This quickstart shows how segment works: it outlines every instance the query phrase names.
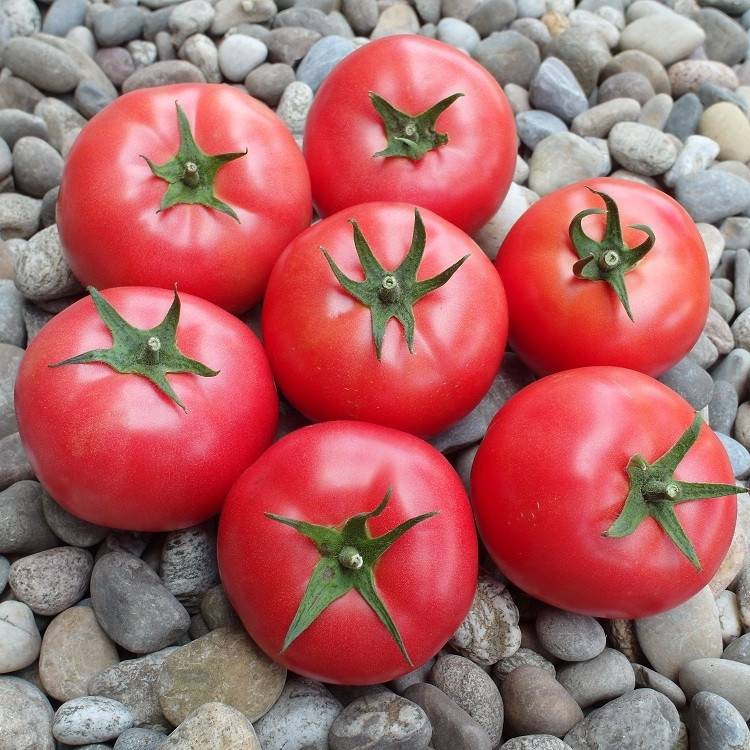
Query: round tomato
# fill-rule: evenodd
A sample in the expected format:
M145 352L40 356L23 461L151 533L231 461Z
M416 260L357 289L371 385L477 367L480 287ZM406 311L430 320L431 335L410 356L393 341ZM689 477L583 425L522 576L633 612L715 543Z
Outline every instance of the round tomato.
M113 288L78 301L51 319L30 343L22 359L16 380L15 403L21 441L37 478L55 500L77 517L110 527L149 531L165 531L194 525L217 513L233 482L273 440L278 416L278 400L267 360L257 337L235 316L200 298L156 288Z
M655 377L674 365L690 351L704 328L710 303L710 278L706 248L692 219L678 203L661 191L633 181L611 178L599 178L576 183L542 197L519 218L503 241L495 262L507 292L510 319L509 342L514 351L539 375L579 366L610 365L639 370Z
M382 424L424 436L435 434L467 414L488 391L501 363L507 335L507 311L502 284L491 262L469 236L432 212L406 204L372 203L350 207L311 226L287 247L273 270L262 308L262 337L279 387L292 404L312 420L355 419Z
M391 36L369 42L344 58L325 79L315 95L306 123L302 148L310 171L314 204L323 217L354 204L381 200L412 202L436 212L468 233L476 231L494 215L511 185L517 158L517 140L514 115L501 87L487 70L465 53L445 43L422 36L404 34Z
M181 291L198 295L236 314L245 311L261 299L272 265L287 243L310 223L312 211L309 177L302 153L285 125L267 106L232 86L216 84L180 84L132 91L118 98L87 122L67 156L57 203L57 223L65 255L75 275L85 284L101 288L130 285L171 287L178 282Z
M470 504L458 475L440 453L417 437L382 426L343 421L314 424L288 434L268 449L238 480L227 499L220 518L217 547L220 573L227 595L252 638L269 656L299 674L321 681L348 684L372 684L397 678L429 660L450 639L469 611L477 583L477 541Z
M495 416L476 454L471 473L471 495L479 532L493 561L507 578L535 598L566 610L607 618L639 618L662 612L681 604L707 585L726 555L735 527L737 508L735 493L747 491L735 485L731 466L722 443L687 402L666 386L640 372L614 367L588 367L552 374L533 383L512 396Z

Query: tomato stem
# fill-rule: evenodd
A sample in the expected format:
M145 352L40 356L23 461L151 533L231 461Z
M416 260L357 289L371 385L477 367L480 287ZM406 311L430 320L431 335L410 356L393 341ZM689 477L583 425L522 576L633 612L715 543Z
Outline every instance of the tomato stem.
M197 187L200 182L200 175L198 165L194 162L188 161L184 166L182 181L186 186L193 188Z
M345 567L352 570L359 570L363 564L363 559L361 553L354 547L346 546L339 552L338 559L341 564Z

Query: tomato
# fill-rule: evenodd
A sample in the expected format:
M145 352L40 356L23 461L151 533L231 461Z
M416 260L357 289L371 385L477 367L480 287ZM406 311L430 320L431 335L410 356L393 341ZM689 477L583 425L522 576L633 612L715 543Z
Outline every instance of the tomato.
M289 401L312 420L356 419L390 426L424 436L435 434L467 414L488 391L499 369L507 337L507 312L502 284L491 262L470 237L431 211L404 204L379 202L350 207L313 225L289 244L276 265L269 282L262 310L263 339L278 385Z
M429 660L450 639L469 611L477 584L477 542L471 507L458 475L439 451L415 436L377 425L339 420L307 426L286 435L268 449L238 480L227 498L220 517L217 546L220 575L227 594L252 639L270 656L298 674L329 683L372 684L397 678Z
M310 171L314 204L323 217L355 204L380 200L416 203L435 212L470 234L485 224L498 209L511 184L517 159L517 138L513 112L500 86L490 73L467 54L442 42L419 35L394 35L369 42L344 58L329 74L316 93L306 123L302 148Z
M707 585L726 555L735 527L737 508L735 493L747 491L735 485L731 466L720 440L681 397L659 382L637 371L605 366L574 369L546 376L513 395L495 416L475 456L471 474L471 496L480 535L499 570L524 591L545 602L567 610L607 618L638 618L653 615L681 604Z
M115 99L84 126L67 156L57 203L57 223L65 255L73 271L83 283L101 289L115 286L138 285L170 288L179 282L180 290L200 296L232 312L241 313L261 299L272 265L287 243L311 222L312 209L309 177L302 153L284 123L265 105L236 88L218 84L180 84L133 91Z
M273 440L278 416L278 400L268 362L257 337L240 320L215 305L194 296L156 288L115 288L81 299L51 319L30 343L21 361L16 383L15 403L21 441L37 478L56 501L76 516L106 526L133 530L165 531L194 525L217 513L233 482Z
M706 248L692 219L679 204L663 192L640 183L613 178L599 178L576 183L542 197L519 218L503 241L495 262L507 292L510 319L509 344L537 375L580 366L613 365L638 370L656 377L688 354L704 328L710 303L710 278ZM576 231L575 217L584 211L592 215L579 216L578 242L583 258L579 258L570 235L571 224ZM606 272L606 264L618 258L626 267ZM606 244L598 245L609 222L611 232ZM646 226L654 237L653 247L639 257L650 241ZM584 261L586 257L603 251L601 260ZM608 210L604 195L614 200L614 210Z

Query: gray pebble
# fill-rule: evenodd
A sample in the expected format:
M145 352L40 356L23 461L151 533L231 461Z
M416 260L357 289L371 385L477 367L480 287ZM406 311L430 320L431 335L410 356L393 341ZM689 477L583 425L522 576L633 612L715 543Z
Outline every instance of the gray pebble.
M544 196L561 187L586 179L599 176L608 171L602 157L602 150L596 145L569 131L550 135L538 143L529 161L529 173L528 184L530 189L539 196Z
M307 84L315 93L332 68L354 50L356 46L352 40L339 36L333 35L327 37L323 37L314 44L297 68L297 81Z
M296 66L308 53L312 47L321 37L320 32L300 27L280 27L269 31L263 41L268 50L268 60L273 63L282 63L288 66ZM293 76L287 83L295 80Z
M31 609L24 602L12 601L0 601L0 674L5 674L22 669L32 664L38 657L42 640Z
M608 134L608 145L613 158L624 168L639 175L653 176L663 174L672 166L677 156L677 150L672 139L666 134L656 129L637 122L621 122L614 125Z
M480 41L474 49L472 56L478 62L496 79L502 87L512 83L527 89L540 68L540 55L539 48L532 40L515 30L508 29L501 31L496 31Z
M690 747L694 750L716 750L720 748L743 750L750 748L750 731L746 722L734 706L721 696L711 692L699 692L694 696L690 706L689 721Z
M502 745L503 750L570 750L570 746L557 737L550 735L525 735L510 739Z
M570 69L565 63L555 57L547 57L541 64L530 85L530 99L535 107L555 114L566 123L571 123L575 116L588 109L588 102L585 93Z
M438 24L436 30L436 38L445 43L457 48L462 49L471 54L480 42L480 36L474 27L465 21L454 18L443 18Z
M696 222L716 223L731 215L740 214L750 210L750 183L740 177L722 170L710 169L703 172L685 175L676 181L674 197L688 212Z
M7 557L0 556L0 594L3 593L7 585L10 562Z
M275 17L272 23L273 28L278 28L284 26L302 27L316 31L323 36L327 36L331 34L331 30L327 16L323 11L315 7L300 5L295 5L290 8L280 11Z
M750 248L750 217L746 216L733 216L724 220L719 228L725 241L725 246L729 249L746 249ZM745 265L743 270L749 273Z
M215 13L210 30L212 35L219 37L226 33L232 28L244 24L263 23L272 19L277 12L277 4L272 0L255 0L252 4L241 0L219 0L214 7Z
M138 558L123 552L113 552L98 558L91 577L91 594L94 610L100 623L112 640L133 653L146 653L158 650L172 644L189 629L190 617L186 610L166 588L156 573Z
M635 688L635 677L630 662L620 651L606 647L599 655L589 660L561 665L557 671L557 680L573 697L581 708L587 708L596 703L616 698Z
M368 36L376 26L379 14L378 6L375 0L343 0L341 7L342 11L351 25L354 32L360 36Z
M187 0L184 2L178 3L169 17L169 27L173 37L173 46L178 49L192 34L204 34L210 29L215 13L214 7L206 0Z
M250 721L236 708L218 701L209 701L199 706L179 724L160 747L160 750L179 750L197 748L204 750L231 750L236 747L245 750L261 750L256 734Z
M514 20L517 14L522 16L521 9L513 0L486 0L476 4L469 13L466 20L479 34L481 38L487 37L493 33L507 28Z
M196 33L189 36L178 50L178 54L181 59L192 64L200 71L207 82L217 84L222 83L222 75L219 65L218 50L213 40L205 34Z
M701 691L707 691L719 695L731 703L746 722L750 717L750 665L728 659L718 658L701 658L688 663L679 672L679 682L689 702Z
M110 80L115 86L120 87L124 82L136 69L135 63L132 56L125 47L119 46L99 48L94 55L94 59Z
M13 743L5 745L5 750L55 750L56 744L51 731L51 723L54 711L48 699L41 690L26 680L19 677L1 675L0 680L0 713L2 717L3 738Z
M710 401L713 391L713 381L710 375L701 367L689 358L685 357L668 370L659 376L658 380L668 386L688 401L695 410L700 410L707 406Z
M670 113L664 125L664 131L677 136L680 140L684 141L691 135L696 133L703 110L703 106L697 94L690 92L679 97L674 103Z
M9 584L17 598L27 604L36 614L49 616L57 614L77 603L86 594L93 565L93 557L89 551L78 547L62 546L35 553L18 559L11 566L9 573Z
M33 479L34 475L22 446L19 433L15 432L0 439L0 490L6 490L15 483ZM0 534L0 540L8 540L4 534ZM0 518L4 513L0 511Z
M707 370L719 360L719 353L716 347L705 333L703 332L686 356L704 369Z
M60 99L53 97L45 97L35 106L34 113L45 121L48 127L48 134L47 139L57 152L63 153L66 142L72 133L76 134L82 128L86 121L75 109Z
M276 113L294 135L301 136L304 130L309 110L314 97L314 93L310 85L300 80L296 80L287 86L280 99Z
M560 59L572 71L587 97L591 95L596 85L601 71L610 61L612 57L609 47L602 35L582 26L572 26L553 38L545 49L545 56ZM600 95L599 101L603 101Z
M651 688L661 693L671 700L678 709L684 709L687 705L687 699L683 691L678 684L656 671L640 664L633 663L632 666L635 678L635 688Z
M11 150L6 141L0 138L0 180L7 178L11 173L13 167L12 154Z
M729 291L722 286L722 281L717 279L712 279L711 284L711 307L717 311L725 321L730 322L733 318L736 312L736 305L733 296L733 284L727 280L723 281L729 284Z
M64 53L35 38L25 37L14 37L3 46L0 56L3 65L7 66L12 72L40 89L54 93L64 93L72 91L81 79L81 74L74 60Z
M426 23L437 24L441 17L441 0L415 0L415 7L420 17Z
M293 747L306 748L313 750L328 750L329 733L332 725L342 709L342 705L321 683L301 677L289 677L279 698L270 710L255 723L254 727L263 750L288 750Z
M19 109L11 108L0 110L0 137L11 150L16 141L23 136L35 136L47 140L48 126L41 118Z
M277 107L285 88L295 81L295 71L291 65L284 62L264 63L250 72L243 83L251 95L263 101L271 107Z
M114 750L157 750L162 745L166 738L166 734L145 728L135 727L131 727L122 732L118 737L114 745Z
M137 70L122 83L122 94L133 90L144 88L167 85L175 83L206 83L206 78L199 68L186 60L167 60L157 62L145 68Z
M420 705L405 698L388 692L379 692L366 695L354 700L341 710L332 721L328 736L328 747L332 750L349 750L366 747L371 748L405 747L411 750L424 750L428 746L433 731L428 716Z
M707 57L712 60L717 60L731 66L740 63L746 57L748 42L747 36L739 24L724 12L712 7L704 7L690 15L691 19L703 29L705 36L702 46Z
M212 630L222 627L241 627L241 622L238 616L232 607L221 584L217 584L209 589L204 595L201 601L201 613L209 629Z
M26 332L23 317L24 300L11 279L0 279L0 342L23 348L26 342Z
M16 422L13 402L14 398L14 388L17 371L24 352L21 348L8 343L0 343L0 438L14 433L19 429Z
M700 172L706 169L719 154L719 146L713 139L700 135L689 135L686 140L683 147L677 155L672 165L664 175L664 182L669 187L673 187L679 178L689 174Z
M545 606L538 614L535 624L536 633L545 649L560 659L571 662L589 660L601 654L606 645L606 636L602 627L594 617L570 612L552 607Z
M77 110L88 120L114 100L111 96L95 85L87 81L82 81L76 88L74 94L74 102Z
M14 182L18 190L35 198L41 198L51 189L60 184L63 166L63 160L61 156L49 143L35 136L25 136L16 141L12 150Z
M606 138L613 126L618 122L631 121L637 121L641 111L641 106L635 99L621 97L608 100L578 114L571 122L571 131L582 137Z
M673 106L673 101L670 95L665 93L658 93L642 106L638 121L642 123L663 131Z
M26 479L17 482L0 493L0 554L31 554L57 546L60 542L49 527L44 516L42 501L42 487L37 481Z
M535 651L521 646L515 653L496 662L492 667L491 675L500 688L504 680L515 668L525 664L535 666L544 669L554 678L556 677L556 670L554 664L546 658Z
M750 633L746 633L731 641L725 648L721 658L740 662L745 664L750 665Z
M511 22L510 29L518 32L527 37L541 49L545 48L551 40L550 30L539 18L521 17Z
M59 193L59 184L46 192L42 198L41 219L42 228L48 227L54 224L56 220L56 206Z
M619 46L623 49L638 49L651 55L667 66L686 57L698 47L705 38L705 34L699 25L684 16L665 8L663 11L648 14L634 20L629 16L629 22L621 34Z
M736 417L738 406L738 397L736 391L728 381L718 380L714 382L713 394L708 406L709 422L711 428L715 431L726 435L730 434Z
M748 380L750 377L750 351L743 349L733 349L730 353L723 358L712 370L711 375L714 380L725 380L731 384L737 392L739 400L743 401L748 390Z
M123 5L121 6L106 6L93 16L91 27L98 44L103 47L115 47L137 38L142 34L144 23L144 13L142 8L134 5Z
M740 94L725 87L709 81L707 81L699 86L695 91L705 109L719 102L729 102L735 104L746 114L748 110L748 101Z
M75 516L66 510L53 499L45 490L42 494L42 500L44 516L48 524L58 538L67 544L77 547L90 547L102 541L109 532L108 528L86 521Z
M516 126L519 138L523 144L533 150L543 139L554 133L567 133L567 126L559 117L543 110L530 110L516 115Z
M133 714L122 704L117 701L99 696L86 696L65 702L56 710L52 723L52 733L57 740L70 744L80 745L114 739L133 724Z
M38 231L41 221L41 200L17 193L7 193L0 193L0 237L6 240L16 238L28 239Z
M41 30L45 33L63 37L74 27L83 25L88 8L88 0L55 0L49 6L42 21Z
M268 49L264 43L253 37L240 34L233 34L223 39L218 46L218 60L220 69L223 75L228 81L235 82L243 81L251 71L265 61L268 55Z

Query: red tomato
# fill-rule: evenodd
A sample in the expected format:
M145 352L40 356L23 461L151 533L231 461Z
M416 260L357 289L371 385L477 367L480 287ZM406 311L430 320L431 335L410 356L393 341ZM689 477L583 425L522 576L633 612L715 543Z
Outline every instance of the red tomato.
M301 152L285 125L267 106L232 86L213 84L182 84L136 90L118 98L86 123L67 157L57 204L57 221L64 252L73 272L84 284L102 288L131 284L170 288L178 281L181 290L200 296L236 314L247 310L261 298L272 266L285 245L310 223L312 210L309 177ZM209 201L230 208L234 216L218 208L186 202L159 209L167 190L176 191L182 168L173 185L153 173L147 160L162 166L177 154L181 141L176 104L182 109L197 146L209 155L226 154L236 157L218 167ZM189 190L188 201L206 197L206 187L197 195ZM201 166L200 173L210 179L212 166Z
M461 481L443 455L418 438L389 428L357 422L327 422L300 428L275 443L240 477L226 500L219 523L218 554L220 573L227 595L254 641L270 656L300 675L332 683L371 684L397 678L430 659L453 635L472 605L477 579L477 541L471 509ZM355 544L365 562L359 569L339 563L342 529L350 547ZM367 553L368 538L379 539L390 533L393 543L374 559ZM302 610L317 616L301 631L298 626L302 601ZM380 615L366 599L375 592ZM318 543L302 532L323 534ZM357 558L347 549L347 565ZM384 624L389 616L394 627Z
M167 375L165 388L173 391L178 403L145 376L118 372L101 361L51 366L78 355L112 347L114 337L97 311L91 297L83 298L50 320L28 346L18 372L15 397L17 419L23 445L37 478L55 500L76 516L106 526L135 530L162 531L191 526L217 513L234 480L272 442L278 417L278 402L268 362L257 338L244 323L215 305L187 294L180 294L181 308L175 341L182 354L209 367L214 374L205 376L186 371ZM121 317L134 326L149 330L162 322L174 301L173 292L161 289L129 287L106 290L102 295ZM169 335L160 335L162 364L169 346Z
M442 42L418 35L396 35L369 42L343 59L325 79L316 94L306 124L302 148L310 171L315 206L322 217L357 203L385 200L416 203L437 213L470 234L485 224L498 209L512 182L517 156L517 140L514 115L501 87L487 70L465 53ZM391 118L393 107L399 112L400 125L388 126L371 98L371 92L392 105L386 116ZM462 94L442 111L432 110L434 127L425 127L417 117L455 94ZM388 146L387 132L393 132L393 148L412 155L380 155ZM420 158L413 158L431 146Z
M372 203L351 207L313 225L289 244L272 272L262 310L263 339L279 388L295 406L312 420L355 419L382 424L424 436L435 434L467 414L487 393L500 366L507 336L507 312L502 284L491 262L470 237L432 212L406 204ZM410 300L424 290L413 283L418 252L410 249L414 236L425 251L418 266L417 285L454 267L443 285L424 294L412 306ZM364 241L375 256L374 265L368 254L360 258L354 240L360 231L359 246ZM356 285L366 279L364 266L372 283L370 297ZM344 288L330 262L343 273L351 292ZM380 351L373 329L379 320L382 336ZM392 299L394 284L402 297ZM388 292L386 301L381 303L382 291ZM353 295L372 301L370 306ZM413 323L413 343L408 341Z
M471 495L479 532L492 559L504 575L524 591L545 602L567 610L607 618L641 618L674 608L707 585L726 555L735 527L737 508L734 479L729 459L718 437L704 424L700 424L692 407L668 387L639 372L613 367L588 367L557 373L539 380L517 393L499 410L477 452L471 472ZM661 494L661 486L641 483L645 475L638 455L650 465L668 453L692 424L698 438L683 457L672 454L656 465L671 498L676 484L684 500L697 492L683 483L717 483L718 498L671 502ZM696 553L693 563L647 511L668 520L676 517ZM633 496L629 499L632 525L620 517L633 487ZM632 533L621 537L607 536L632 529ZM712 492L696 495L711 498Z
M613 365L639 370L655 377L671 367L688 353L705 327L710 301L710 279L706 249L693 220L678 203L661 191L633 181L608 178L583 181L548 194L531 206L516 222L502 244L495 262L507 292L510 319L509 342L514 351L539 375L570 368L591 365ZM617 204L624 245L632 250L648 239L646 231L630 225L647 225L656 237L652 248L623 276L632 319L610 283L575 277L574 266L579 259L569 235L570 224L581 210L605 210L605 201L592 190L609 195ZM601 240L608 216L614 222L612 212L588 216L582 220L582 231L593 240ZM598 265L592 260L590 270Z

